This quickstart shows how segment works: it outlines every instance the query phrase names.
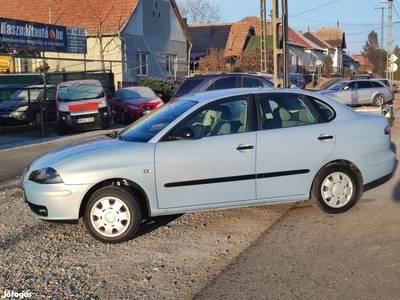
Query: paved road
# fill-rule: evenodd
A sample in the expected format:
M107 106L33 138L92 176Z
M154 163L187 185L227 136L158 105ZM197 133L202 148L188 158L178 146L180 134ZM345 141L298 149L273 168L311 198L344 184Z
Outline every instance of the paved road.
M328 299L332 300L355 299L400 299L400 258L399 254L400 244L400 171L398 167L395 174L391 180L375 189L365 192L356 206L344 214L334 215L325 214L310 206L308 202L299 203L298 207L290 210L263 234L258 241L254 243L214 279L210 285L194 297L195 300L218 299L261 299L302 299L313 300ZM392 139L394 152L400 145L400 119L399 104L395 103L395 117L397 121L392 128Z
M56 135L53 128L46 128L44 131L40 130L36 130L17 133L0 135L0 164L1 168L0 173L0 183L2 183L20 177L25 169L32 161L32 160L58 146L71 142L73 142L87 138L103 135L112 132L112 130L101 130L78 133L60 137ZM123 127L122 125L117 125L115 129L117 130Z

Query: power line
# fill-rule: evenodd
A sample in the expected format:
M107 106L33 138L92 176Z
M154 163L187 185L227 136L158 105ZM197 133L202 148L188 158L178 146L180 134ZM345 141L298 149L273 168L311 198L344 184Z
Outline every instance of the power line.
M319 6L308 10L297 14L296 15L288 16L291 17L296 17L303 14L310 12L315 10L326 6L339 1L340 0L335 0L330 2Z

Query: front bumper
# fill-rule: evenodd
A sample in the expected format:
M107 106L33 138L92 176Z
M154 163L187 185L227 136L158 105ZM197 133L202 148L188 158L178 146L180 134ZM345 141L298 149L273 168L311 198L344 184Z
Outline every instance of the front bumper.
M87 185L77 185L55 184L39 184L28 180L29 172L28 170L23 176L21 184L24 194L25 201L29 204L30 209L33 215L40 219L45 220L70 221L79 219L79 214L81 203L86 193L90 187Z
M99 109L100 110L72 114L69 112L59 112L59 120L63 125L63 126L67 125L68 127L73 128L80 130L92 129L109 128L111 120L111 116L109 112L108 107L104 107Z

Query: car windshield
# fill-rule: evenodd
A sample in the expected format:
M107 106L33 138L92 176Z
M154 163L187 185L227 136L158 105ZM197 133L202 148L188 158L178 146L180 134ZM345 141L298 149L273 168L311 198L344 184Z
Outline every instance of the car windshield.
M60 86L59 91L58 98L60 102L79 101L81 100L96 99L104 97L104 93L101 85L97 84L79 84L75 85Z
M30 98L30 101L37 101L42 91L43 90L38 89L34 89L28 90L19 90L12 94L11 99L11 101L21 101L28 102Z
M123 90L123 94L125 99L131 99L150 98L154 98L158 96L150 89L146 89L140 88L142 89L125 89Z
M347 82L338 82L328 88L327 90L335 91L339 91L346 83Z
M171 102L161 107L149 114L141 118L137 121L132 124L122 131L117 135L120 139L125 140L131 142L147 142L178 117L197 103L198 102L186 100L179 100L181 101Z

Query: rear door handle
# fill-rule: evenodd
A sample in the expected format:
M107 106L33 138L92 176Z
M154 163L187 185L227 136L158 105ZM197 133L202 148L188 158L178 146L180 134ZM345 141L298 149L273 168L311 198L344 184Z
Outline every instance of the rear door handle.
M318 138L318 140L322 141L327 140L333 139L333 137L334 136L330 135L322 134L324 135L320 135Z

